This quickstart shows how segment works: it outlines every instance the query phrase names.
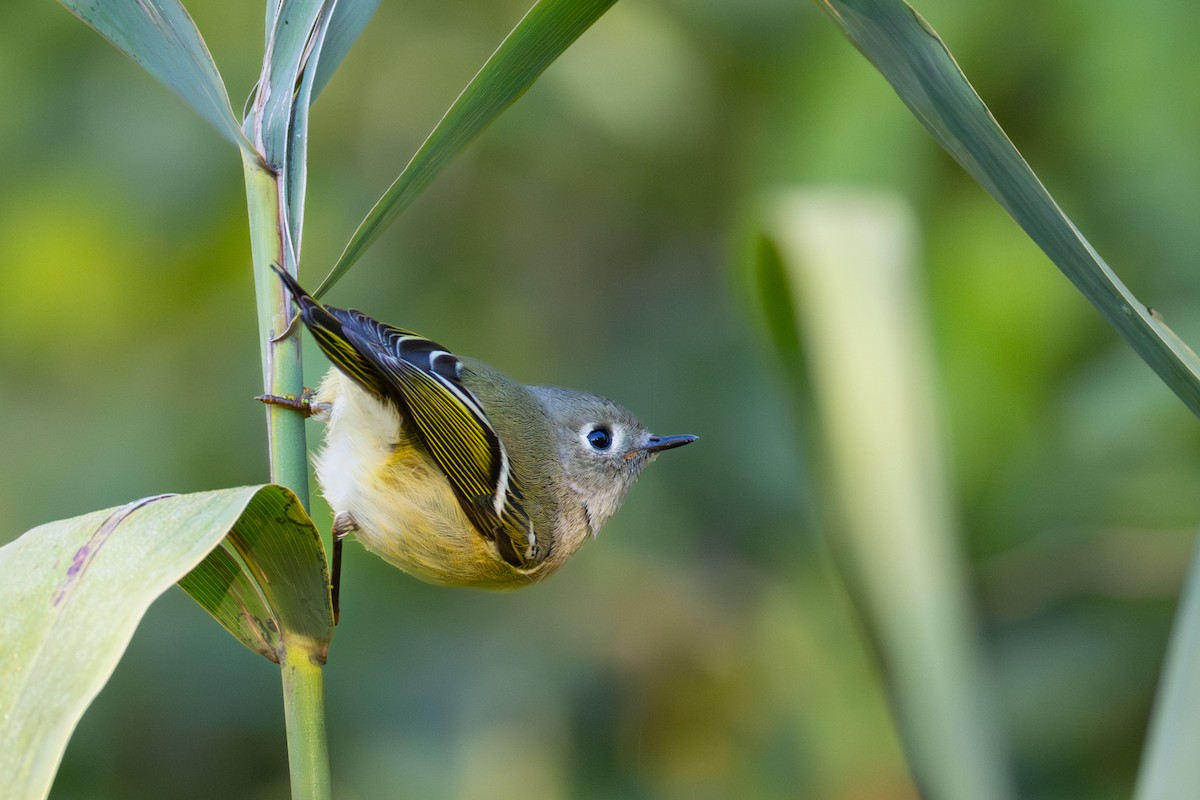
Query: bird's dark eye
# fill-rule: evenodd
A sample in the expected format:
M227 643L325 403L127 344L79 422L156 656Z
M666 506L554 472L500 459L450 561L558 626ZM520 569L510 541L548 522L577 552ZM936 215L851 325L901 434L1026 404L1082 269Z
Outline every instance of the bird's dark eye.
M605 428L593 428L587 435L587 440L593 449L602 451L610 448L612 443L611 433Z

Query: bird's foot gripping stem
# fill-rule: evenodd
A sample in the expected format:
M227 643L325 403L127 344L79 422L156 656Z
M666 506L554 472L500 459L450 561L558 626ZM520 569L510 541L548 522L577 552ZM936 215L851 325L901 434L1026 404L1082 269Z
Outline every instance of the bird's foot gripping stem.
M267 405L275 405L295 410L307 417L316 415L322 412L321 404L314 404L313 399L315 391L306 387L299 397L264 394L253 398Z

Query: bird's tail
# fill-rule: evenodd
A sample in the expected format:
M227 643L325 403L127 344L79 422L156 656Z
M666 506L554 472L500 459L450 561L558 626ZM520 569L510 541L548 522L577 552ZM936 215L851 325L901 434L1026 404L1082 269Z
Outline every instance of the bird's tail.
M294 278L278 265L272 264L272 269L277 273L299 308L300 319L312 334L319 347L334 365L374 395L383 396L385 392L383 381L372 359L364 355L347 334L345 325L353 324L356 317L366 317L359 313L326 306L309 294Z
M273 263L269 266L278 275L300 309L302 319L306 325L311 325L309 317L315 313L319 316L320 312L325 310L322 304L318 301L301 286L298 281L279 265Z

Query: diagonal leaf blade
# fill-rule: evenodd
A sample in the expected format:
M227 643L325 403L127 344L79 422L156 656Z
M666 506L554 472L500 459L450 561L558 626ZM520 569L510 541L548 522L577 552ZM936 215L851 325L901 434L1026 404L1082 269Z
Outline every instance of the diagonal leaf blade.
M232 143L248 151L250 146L235 117L223 82L204 41L191 18L178 0L58 0L61 4L139 64L158 80L175 91Z
M907 4L899 0L817 0L843 32L891 84L902 101L952 157L992 195L1193 413L1200 415L1200 359L1150 308L1138 301L1061 210L980 99L935 31Z
M0 604L7 610L0 617L0 676L0 773L4 774L5 798L45 798L69 737L82 714L110 676L150 603L204 560L230 531L251 544L243 549L243 561L263 557L262 564L278 587L261 595L280 627L280 637L303 644L320 656L332 632L327 580L318 536L291 493L280 486L256 486L187 495L152 497L112 509L38 527L0 549ZM280 541L263 543L270 536Z
M527 90L555 59L614 4L617 0L539 0L505 39L451 106L395 181L362 221L331 271L313 294L319 298L332 287L394 220L423 190L438 172Z

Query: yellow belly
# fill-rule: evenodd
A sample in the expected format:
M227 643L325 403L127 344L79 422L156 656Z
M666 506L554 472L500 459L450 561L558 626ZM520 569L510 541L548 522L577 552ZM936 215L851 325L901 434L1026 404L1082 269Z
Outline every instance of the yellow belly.
M432 583L500 588L517 588L538 580L550 571L543 568L525 571L515 569L500 557L494 544L475 529L462 510L443 472L405 430L401 416L391 407L376 400L335 369L328 372L313 402L330 406L324 446L316 458L316 472L321 488L335 514L350 514L357 528L356 537L364 547L405 572Z

